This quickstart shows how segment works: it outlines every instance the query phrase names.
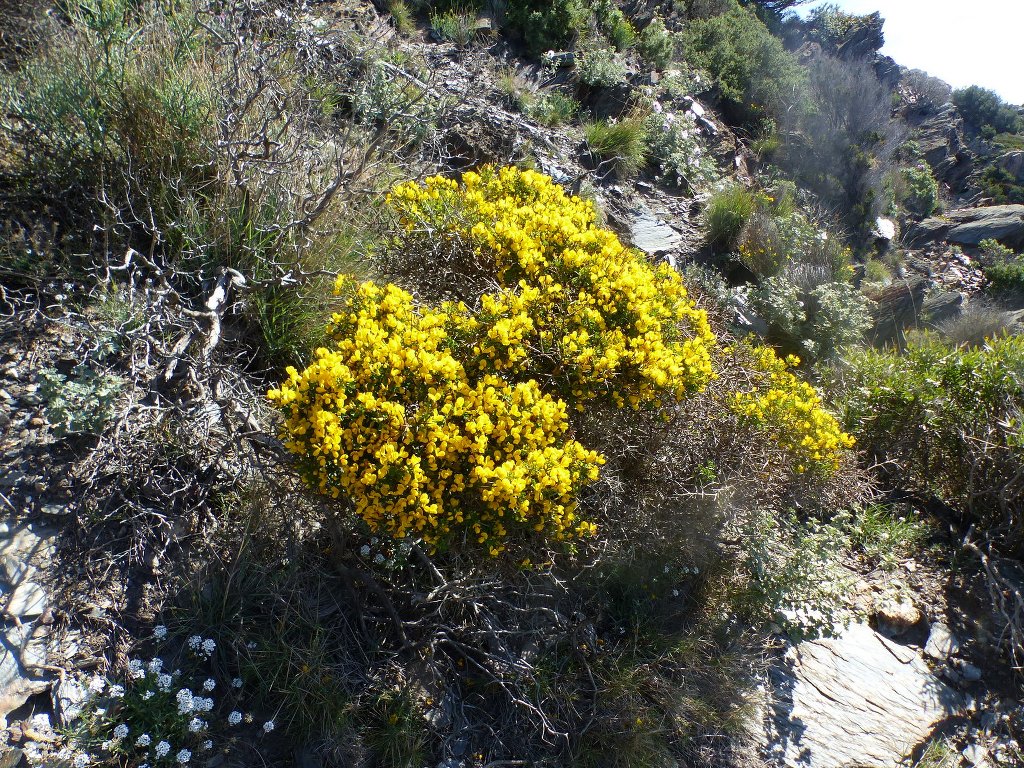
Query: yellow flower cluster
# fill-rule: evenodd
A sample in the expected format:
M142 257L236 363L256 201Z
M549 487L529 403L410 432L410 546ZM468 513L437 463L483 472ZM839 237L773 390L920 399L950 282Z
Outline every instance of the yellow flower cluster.
M288 449L298 456L306 482L320 492L337 498L344 493L370 528L397 538L415 536L434 549L467 539L497 556L510 536L536 534L557 540L593 534L596 526L577 517L575 500L581 487L597 479L602 457L567 437L566 404L543 393L534 381L509 383L489 372L471 376L450 350L450 327L462 319L457 308L449 305L438 310L416 308L410 295L395 286L358 285L339 279L338 290L346 302L331 322L332 347L317 349L315 361L302 372L289 367L287 381L267 395L285 414L283 431Z
M460 182L440 177L398 185L388 199L401 218L409 247L420 237L443 237L472 246L477 261L496 277L501 290L482 297L480 311L466 317L456 334L473 352L466 365L479 370L513 371L520 380L533 379L582 410L586 402L597 400L640 408L700 390L713 375L711 353L716 341L704 312L693 305L678 274L668 266L652 267L640 252L624 247L613 232L596 226L593 204L567 193L543 174L507 167L485 167L479 172L466 172Z
M796 464L796 470L801 473L811 470L834 472L839 466L843 452L854 445L854 439L842 431L836 419L824 410L820 397L814 387L793 375L788 369L799 364L799 360L792 356L782 360L769 347L753 347L755 368L759 374L758 387L753 391L733 393L730 406L735 413L769 435L792 457Z

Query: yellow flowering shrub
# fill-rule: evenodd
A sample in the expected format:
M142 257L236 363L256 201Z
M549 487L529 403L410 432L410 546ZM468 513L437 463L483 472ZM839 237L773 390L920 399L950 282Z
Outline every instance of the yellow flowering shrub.
M510 383L488 371L471 375L453 353L449 328L463 321L459 308L449 304L439 310L417 307L408 293L393 285L353 284L339 279L338 290L345 303L329 328L332 345L316 351L316 359L302 372L289 367L287 381L268 396L286 414L283 429L288 449L299 457L303 477L312 488L336 498L344 493L371 530L399 538L415 536L434 549L466 538L496 556L510 536L538 535L557 540L593 534L595 525L576 516L576 497L581 487L597 478L602 458L567 436L566 404L543 393L534 381Z
M598 226L592 203L570 195L543 174L511 167L485 167L479 172L466 172L460 182L440 177L398 185L388 199L399 215L405 234L399 246L417 254L426 239L436 252L439 239L451 250L472 249L472 265L496 279L496 289L480 297L478 311L466 312L456 335L471 351L466 365L475 369L513 372L519 380L531 379L580 408L594 400L640 408L698 391L712 378L711 350L716 342L705 313L694 306L677 272L667 265L652 267L642 253L625 247L614 233Z
M604 458L570 435L570 410L593 407L657 409L703 391L715 379L714 358L730 381L720 381L715 407L731 410L786 450L801 473L810 468L835 469L850 440L823 409L814 388L793 376L770 349L755 349L730 369L703 311L696 308L675 270L650 265L641 253L624 247L613 233L596 225L592 204L567 194L544 175L512 168L486 168L456 181L437 177L397 186L389 198L403 225L395 247L406 246L411 258L470 253L469 263L490 279L491 289L433 305L417 301L400 287L338 279L337 292L343 301L328 330L328 342L305 370L288 369L288 380L268 394L286 417L281 431L309 486L325 495L345 499L372 530L398 538L415 537L435 550L464 542L496 555L510 543L534 537L558 541L594 534L595 523L581 518L577 505L581 488L597 480ZM738 393L732 382L754 382Z
M789 369L799 364L799 360L792 356L782 359L769 347L753 347L754 368L758 375L755 389L733 393L730 406L734 413L771 437L792 457L797 472L802 473L811 470L834 472L839 466L843 452L853 446L855 439L843 432L837 420L826 411L815 388L792 374Z

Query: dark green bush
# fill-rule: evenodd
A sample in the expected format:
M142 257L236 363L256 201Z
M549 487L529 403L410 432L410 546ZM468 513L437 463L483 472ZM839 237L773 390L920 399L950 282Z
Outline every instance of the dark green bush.
M719 91L726 114L734 122L752 125L765 117L780 117L799 95L804 78L802 70L793 55L787 51L781 41L773 36L753 11L734 5L726 13L706 19L695 19L686 26L683 36L687 62L702 69L711 75Z
M980 130L987 126L996 133L1016 133L1024 129L1024 120L1015 107L1006 103L994 91L975 85L955 90L952 95L952 99L967 123Z
M994 165L990 165L982 172L979 183L985 196L990 198L997 204L1024 203L1024 184L1019 183L1016 178L1004 169Z
M993 293L1002 294L1013 294L1024 296L1024 255L1018 254L994 240L988 239L979 243L979 255L984 273L989 283L989 288Z
M850 354L836 376L836 402L846 426L873 460L893 462L892 481L919 493L935 495L981 529L999 535L1007 550L1019 554L1024 546L1024 336L1008 336L989 341L983 348L955 347L927 337L909 346L904 354L890 351L865 350Z
M901 173L902 187L901 202L909 211L917 215L926 217L932 215L939 207L939 189L938 184L927 165L922 164L914 167L902 169Z
M581 0L509 0L506 13L506 23L510 29L521 37L529 54L533 56L538 56L548 50L562 50L570 43L582 28L590 12Z

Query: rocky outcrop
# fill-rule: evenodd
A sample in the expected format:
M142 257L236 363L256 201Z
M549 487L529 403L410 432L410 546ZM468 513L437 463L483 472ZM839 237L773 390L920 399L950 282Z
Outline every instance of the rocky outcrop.
M1003 170L1008 173L1015 182L1019 184L1024 184L1024 151L1011 151L1000 157L997 164Z
M836 45L836 54L840 57L846 59L865 59L884 46L883 25L884 21L879 12L874 12L857 18Z
M784 660L773 669L765 722L765 751L769 764L783 768L894 768L918 746L928 740L936 724L959 714L967 707L963 696L934 675L917 651L887 639L866 625L856 624L843 631L838 637L804 642L790 649Z
M954 104L947 104L934 115L926 119L917 127L915 138L936 179L956 191L962 190L968 177L974 169L974 154L967 148L963 136L963 122Z
M994 239L1011 248L1017 249L1024 248L1024 204L991 206L951 211L943 216L926 219L913 227L908 234L907 244L912 247L920 247L936 241L944 241L958 245L975 246L985 239Z

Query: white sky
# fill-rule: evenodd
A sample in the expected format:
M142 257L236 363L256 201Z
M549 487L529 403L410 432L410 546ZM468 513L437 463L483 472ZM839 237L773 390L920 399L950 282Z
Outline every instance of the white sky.
M883 53L890 56L900 65L923 70L946 81L955 88L975 84L994 90L1010 103L1024 104L1024 0L831 0L844 11L861 14L879 11L885 20ZM800 9L801 15L822 2L816 2Z

